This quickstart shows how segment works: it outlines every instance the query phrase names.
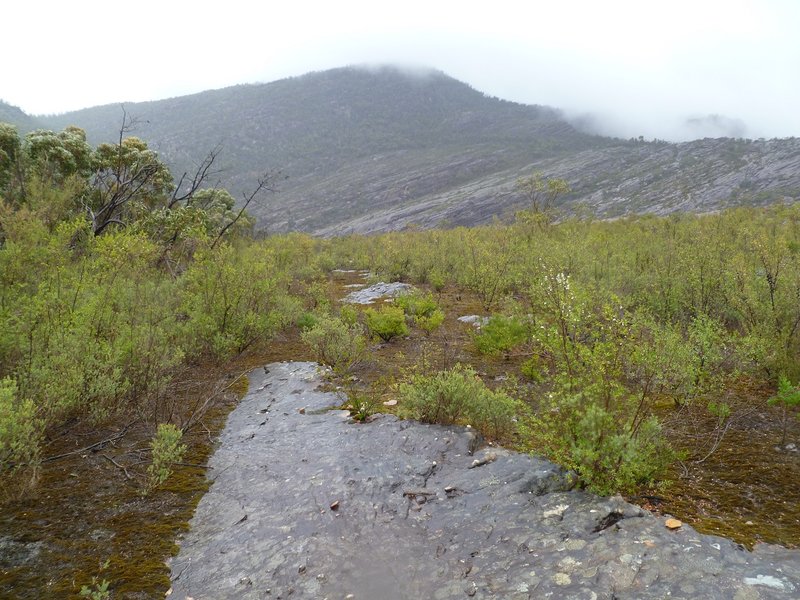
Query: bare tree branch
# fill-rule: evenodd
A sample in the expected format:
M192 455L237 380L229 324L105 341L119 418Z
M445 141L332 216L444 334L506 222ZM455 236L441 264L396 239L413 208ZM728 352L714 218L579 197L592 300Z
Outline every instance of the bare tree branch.
M241 217L247 208L256 196L263 191L273 192L277 191L277 181L287 178L278 171L273 173L266 173L258 179L257 185L253 192L244 195L244 201L243 205L235 217L221 229L218 235L211 246L212 250L217 245L224 235Z
M184 172L172 195L167 207L172 208L173 206L182 202L190 202L193 196L204 182L213 175L220 172L211 170L222 149L220 143L208 153L200 163L197 168L187 191L179 196L180 189L188 174Z

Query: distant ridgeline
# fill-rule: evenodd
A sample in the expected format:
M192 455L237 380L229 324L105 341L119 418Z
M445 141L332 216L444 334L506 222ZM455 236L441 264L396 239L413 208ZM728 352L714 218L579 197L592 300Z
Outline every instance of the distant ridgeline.
M222 182L237 198L254 186L256 177L266 169L280 170L287 176L278 193L252 208L260 228L271 231L300 230L326 234L378 231L408 227L485 223L521 208L524 202L513 186L517 179L538 172L568 181L572 191L560 199L563 211L591 211L603 218L639 212L710 211L733 205L749 205L794 200L800 196L800 140L707 139L677 144L615 139L585 134L568 123L557 110L540 106L527 106L489 97L438 71L414 75L388 67L378 69L342 68L259 85L243 85L158 101L124 104L125 111L137 121L133 134L147 141L176 174L193 170L193 162L221 144ZM123 109L117 103L34 120L15 108L0 104L0 119L14 123L23 131L40 126L58 130L73 124L85 129L91 143L117 140Z

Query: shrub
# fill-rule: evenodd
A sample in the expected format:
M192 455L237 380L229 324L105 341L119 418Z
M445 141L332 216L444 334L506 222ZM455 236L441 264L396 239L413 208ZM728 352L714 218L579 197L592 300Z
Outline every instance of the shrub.
M386 342L397 336L408 335L408 329L405 320L405 315L403 310L400 306L385 305L378 309L369 309L365 310L367 326L371 334L378 337Z
M34 466L38 463L42 433L40 420L36 416L36 409L34 403L30 400L22 400L17 397L17 389L16 382L9 378L0 379L0 473L5 470L16 471L19 465Z
M302 331L308 330L312 328L317 324L318 320L314 314L309 312L305 312L298 317L296 324Z
M495 438L507 437L516 431L515 418L521 408L521 403L503 392L489 390L471 367L458 364L452 369L427 376L423 375L414 376L411 381L400 386L403 410L407 416L424 422L444 424L469 424L485 434Z
M260 340L264 340L292 321L299 311L299 301L288 294L289 275L286 266L279 264L278 255L266 245L252 245L239 252L227 244L197 252L195 261L182 278L181 300L183 313L188 317L182 327L188 354L207 352L221 359L242 351Z
M444 320L444 314L431 294L422 294L418 292L403 294L395 298L395 304L403 309L404 313L414 320L415 324L428 333L432 332L440 326Z
M480 353L494 355L507 352L516 346L526 341L528 337L528 329L523 321L516 317L508 317L498 314L490 316L489 321L474 335L474 342Z
M318 361L329 366L337 373L342 374L348 372L363 359L366 348L366 341L362 332L362 328L358 323L348 324L340 318L327 315L317 316L317 321L314 326L302 333L302 340L309 345Z
M156 433L150 444L152 455L152 461L147 470L148 478L145 488L145 493L152 491L164 483L172 474L172 465L181 461L187 448L185 444L181 444L182 431L173 424L159 424Z
M520 368L522 374L535 383L542 383L547 378L547 373L543 364L539 356L533 356L522 364Z
M543 406L543 410L534 421L533 433L541 443L548 445L551 458L576 472L584 486L591 491L601 494L631 491L641 484L650 483L676 457L664 438L659 421L653 416L645 418L635 424L631 421L620 421L617 411L625 408L632 413L636 410L636 402L630 397L618 397L612 404L613 410L608 409L587 390L582 393L555 392Z

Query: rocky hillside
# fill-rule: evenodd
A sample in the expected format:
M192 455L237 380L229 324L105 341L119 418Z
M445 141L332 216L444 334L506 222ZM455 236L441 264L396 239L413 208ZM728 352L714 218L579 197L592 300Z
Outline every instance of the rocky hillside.
M280 170L288 177L278 194L265 199L254 209L262 227L271 230L298 229L322 233L395 229L414 224L424 226L483 223L521 207L521 201L512 188L517 177L537 171L569 180L574 192L564 199L566 211L586 205L604 217L638 212L707 211L730 205L761 203L800 197L800 139L761 141L710 139L680 144L620 140L584 134L565 121L556 109L521 105L487 96L443 74L410 75L394 68L373 69L342 68L261 85L246 85L153 102L125 104L125 110L138 121L135 133L157 148L176 172L183 172L219 143L223 146L221 182L238 196L252 188L257 176L267 170ZM123 112L120 105L107 105L38 120L56 130L73 123L86 129L92 143L116 139Z

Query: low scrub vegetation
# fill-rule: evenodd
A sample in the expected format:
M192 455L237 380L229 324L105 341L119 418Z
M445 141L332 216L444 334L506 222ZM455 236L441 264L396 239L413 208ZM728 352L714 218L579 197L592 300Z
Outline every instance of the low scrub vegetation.
M252 240L252 223L220 190L179 190L155 153L135 137L92 149L79 129L34 133L21 140L10 127L0 126L0 449L0 478L30 483L42 458L42 442L49 433L76 423L96 423L126 415L151 425L180 425L181 414L169 390L183 367L206 361L219 364L293 328L318 358L340 375L351 374L365 359L371 340L393 341L377 350L421 338L444 357L438 371L414 375L399 386L403 411L424 421L465 424L553 458L574 470L588 488L606 493L654 482L674 455L665 435L680 422L662 418L668 406L685 418L716 418L721 436L738 408L730 403L736 383L745 380L772 387L786 423L796 415L800 361L800 214L798 206L729 210L716 215L630 218L611 222L537 217L536 203L513 224L315 240L299 234ZM501 362L517 385L507 391L490 389L476 370L451 359L454 333L445 330L442 290L468 295L491 319L470 337L475 360ZM335 310L323 277L326 271L340 265L368 270L376 276L414 282L439 294L418 291L365 311L348 306Z
M502 391L494 391L488 388L472 368L462 365L457 365L452 369L430 375L414 375L409 382L400 385L400 394L406 415L417 420L430 423L470 425L496 439L509 439L515 431L517 418L523 408L521 403Z
M386 342L398 336L403 336L407 335L409 331L406 323L404 310L400 307L387 304L377 309L369 308L365 310L366 324L369 332L374 336Z

